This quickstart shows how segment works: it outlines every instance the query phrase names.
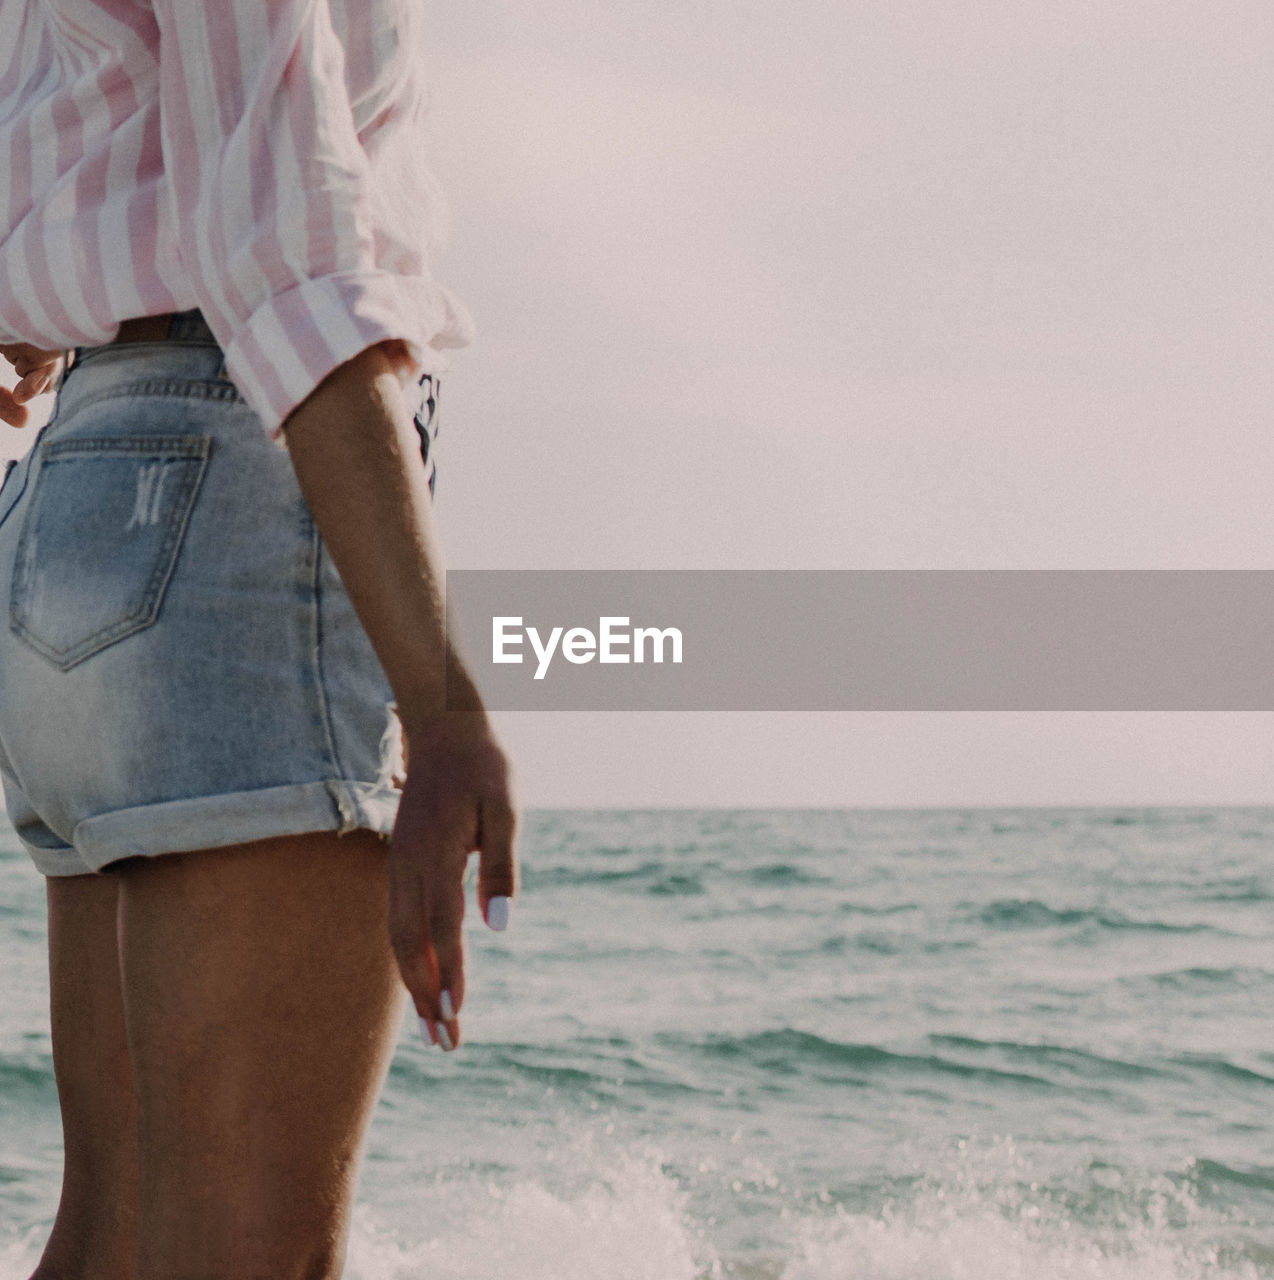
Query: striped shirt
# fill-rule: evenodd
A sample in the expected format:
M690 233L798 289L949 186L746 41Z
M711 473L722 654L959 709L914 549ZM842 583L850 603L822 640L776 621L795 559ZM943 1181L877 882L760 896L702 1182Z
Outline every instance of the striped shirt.
M108 343L126 318L200 308L226 356L227 372L271 433L329 372L375 342L403 339L420 376L446 369L444 349L466 345L472 327L463 306L429 273L441 218L439 195L419 158L427 99L423 65L424 11L420 0L0 0L0 340L54 349Z

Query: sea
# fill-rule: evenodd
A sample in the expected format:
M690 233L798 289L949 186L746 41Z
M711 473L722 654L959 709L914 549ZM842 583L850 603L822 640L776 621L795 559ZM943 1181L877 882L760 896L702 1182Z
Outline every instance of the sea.
M472 912L464 1046L451 1056L423 1046L408 1018L367 1142L346 1280L1190 1280L1274 1277L1274 808L1005 809L768 811L537 811L524 816L522 892L507 934L490 934ZM50 1053L42 882L3 827L0 853L0 1280L26 1280L51 1225L60 1179L59 1121Z

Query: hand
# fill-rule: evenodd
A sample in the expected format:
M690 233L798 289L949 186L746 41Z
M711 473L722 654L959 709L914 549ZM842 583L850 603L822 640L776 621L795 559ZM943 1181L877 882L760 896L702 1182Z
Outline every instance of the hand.
M45 350L26 343L0 344L0 354L12 365L20 380L12 389L0 388L0 419L14 427L24 427L30 417L25 402L49 390L60 370L64 355L63 350Z
M469 853L479 852L478 901L486 922L499 929L505 923L490 911L492 898L512 898L516 892L515 815L508 762L482 711L445 711L407 732L408 759L407 776L392 837L389 865L391 939L403 980L427 1033L446 1050L460 1044L458 1016L465 995L464 960L461 926L464 913L464 877Z

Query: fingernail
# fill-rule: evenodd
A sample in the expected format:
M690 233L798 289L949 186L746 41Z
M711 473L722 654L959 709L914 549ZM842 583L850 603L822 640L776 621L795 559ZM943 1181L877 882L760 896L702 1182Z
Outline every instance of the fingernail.
M495 896L489 899L487 909L487 924L493 931L504 931L508 928L511 903L511 899L507 896Z
M429 1020L422 1016L418 1016L418 1020L420 1033L422 1040L427 1047L434 1047L438 1042L437 1037L434 1035L432 1025Z
M445 1024L439 1023L437 1027L439 1042L444 1051L451 1051L455 1047Z
M439 1003L444 1020L452 1020L455 1016L454 1008L451 995L448 990L442 990Z

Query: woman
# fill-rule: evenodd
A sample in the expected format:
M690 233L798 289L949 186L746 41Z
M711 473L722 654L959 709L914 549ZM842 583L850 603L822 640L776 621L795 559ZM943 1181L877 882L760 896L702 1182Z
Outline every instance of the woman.
M504 928L516 878L509 770L470 678L446 638L425 451L443 349L468 340L465 312L428 274L434 195L418 169L422 18L413 0L0 0L0 156L0 348L22 380L0 399L0 418L21 426L33 395L57 389L50 425L0 488L0 592L10 611L0 642L0 767L10 819L48 884L53 1046L67 1157L59 1213L36 1277L336 1277L341 1270L359 1147L397 1035L404 984L430 1041L454 1048L464 996L463 879L468 853L480 851L478 898L488 926Z

